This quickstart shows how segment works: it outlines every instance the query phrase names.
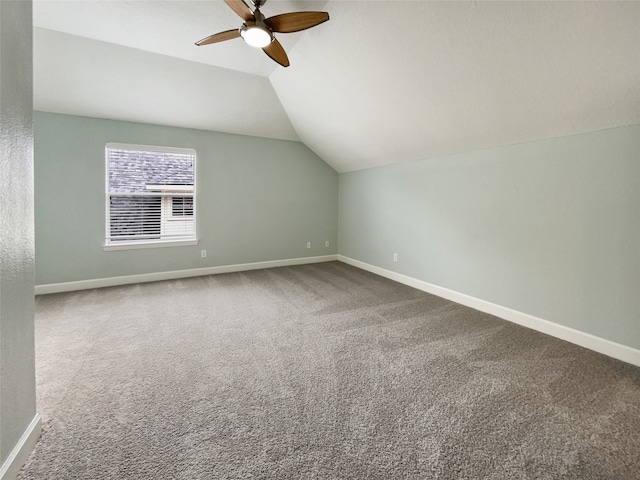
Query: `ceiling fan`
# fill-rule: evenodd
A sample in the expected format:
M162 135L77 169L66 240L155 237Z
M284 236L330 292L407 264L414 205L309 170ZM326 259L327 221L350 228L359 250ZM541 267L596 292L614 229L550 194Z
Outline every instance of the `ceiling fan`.
M285 67L290 65L287 55L279 41L275 38L274 33L291 33L301 31L313 27L329 20L329 14L325 12L314 12L310 11L287 13L265 18L259 9L265 4L267 0L251 0L255 8L253 12L243 0L224 0L227 5L239 16L245 21L240 28L213 34L195 43L197 47L220 42L240 37L250 45L261 49L274 61Z

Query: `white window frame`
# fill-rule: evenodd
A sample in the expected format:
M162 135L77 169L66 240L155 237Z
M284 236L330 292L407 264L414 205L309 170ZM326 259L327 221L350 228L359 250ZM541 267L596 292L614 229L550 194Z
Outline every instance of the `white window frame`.
M102 248L106 251L167 247L197 245L198 241L196 189L197 166L197 154L194 149L188 148L157 146L117 143L111 142L105 145L105 242ZM173 188L171 194L188 192L193 194L193 216L188 218L192 219L194 226L194 234L193 238L183 239L165 239L122 241L113 241L108 238L111 230L110 211L109 159L108 154L108 149L135 150L148 152L171 153L192 155L194 160L193 169L193 186L184 186ZM170 216L166 220L173 221ZM171 200L171 195L167 197ZM162 201L164 205L164 197Z

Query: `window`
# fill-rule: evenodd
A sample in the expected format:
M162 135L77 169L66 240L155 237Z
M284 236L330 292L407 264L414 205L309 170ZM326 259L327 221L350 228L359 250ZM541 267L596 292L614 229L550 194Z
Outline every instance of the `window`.
M184 244L196 244L195 160L197 154L191 149L131 145L110 143L106 147L106 238L105 249L135 248Z
M172 216L176 217L193 216L193 197L172 197Z

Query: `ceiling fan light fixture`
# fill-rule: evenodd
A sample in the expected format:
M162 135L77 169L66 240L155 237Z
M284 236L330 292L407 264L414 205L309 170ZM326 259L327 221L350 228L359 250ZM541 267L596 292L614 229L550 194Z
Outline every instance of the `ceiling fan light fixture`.
M259 48L263 48L270 44L273 38L271 32L267 29L258 25L252 25L248 26L245 24L240 28L240 33L244 41L248 44L254 47Z
M216 33L196 42L196 46L208 45L242 37L245 43L256 48L261 48L268 57L283 67L288 67L290 63L286 52L274 34L279 33L295 33L319 25L329 20L329 13L323 12L305 11L286 13L266 18L259 10L267 0L250 0L255 8L253 9L243 0L223 0L244 22L240 28Z

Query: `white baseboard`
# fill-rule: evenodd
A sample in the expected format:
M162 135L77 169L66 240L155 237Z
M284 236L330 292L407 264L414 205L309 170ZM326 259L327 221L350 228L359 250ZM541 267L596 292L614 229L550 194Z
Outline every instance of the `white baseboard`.
M33 450L41 434L41 419L39 414L36 414L16 445L0 468L0 480L14 480L17 476L20 470Z
M338 255L338 260L356 267L426 292L495 316L589 349L640 367L640 350L627 346L587 333L496 304L426 282L395 272L365 263L342 255Z
M269 268L336 261L339 255L328 255L278 260L219 266L182 270L113 277L79 281L51 284L35 285L35 295L66 292L114 286L129 284L150 282L216 274L237 272Z

